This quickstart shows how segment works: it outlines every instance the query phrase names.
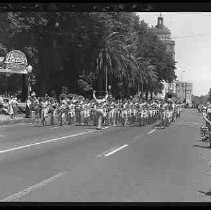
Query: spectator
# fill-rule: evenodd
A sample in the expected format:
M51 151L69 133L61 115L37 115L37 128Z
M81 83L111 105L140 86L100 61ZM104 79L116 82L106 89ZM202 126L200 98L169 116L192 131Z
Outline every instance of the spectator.
M8 109L8 113L12 119L13 117L14 119L14 112L12 104L13 96L11 96L9 100Z
M31 101L31 96L28 96L28 98L26 104L26 110L25 115L26 113L25 117L28 118L30 117L30 110L32 102Z
M12 97L9 103L10 103L13 110L13 117L16 117L18 113L18 102L16 97Z
M1 94L0 96L0 114L2 112L3 108L3 98Z

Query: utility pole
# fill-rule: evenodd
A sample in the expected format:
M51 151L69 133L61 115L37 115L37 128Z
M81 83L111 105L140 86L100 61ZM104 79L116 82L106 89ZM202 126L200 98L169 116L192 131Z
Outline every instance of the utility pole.
M108 90L108 78L107 65L106 68L106 93Z

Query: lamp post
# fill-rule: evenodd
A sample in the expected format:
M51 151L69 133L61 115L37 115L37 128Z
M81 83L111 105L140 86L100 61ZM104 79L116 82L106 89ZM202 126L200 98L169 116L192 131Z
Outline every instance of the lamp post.
M30 94L31 90L31 77L30 73L32 72L32 68L33 69L31 65L29 65L27 66L28 80L28 86L27 90L28 88L27 93L27 98Z
M107 65L106 67L106 79L105 77L106 81L106 88L105 88L107 93L108 89L108 78Z
M111 85L108 85L108 94L111 95L112 95L111 92Z
M108 85L108 90L111 91L111 85Z

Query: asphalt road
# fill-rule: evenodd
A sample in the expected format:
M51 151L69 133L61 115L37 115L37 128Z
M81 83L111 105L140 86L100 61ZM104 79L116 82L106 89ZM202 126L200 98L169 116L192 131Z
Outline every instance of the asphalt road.
M98 131L93 127L74 126L54 127L35 127L31 124L23 125L0 126L0 200L3 201L15 202L19 201L24 202L207 202L211 201L211 197L209 194L211 183L210 153L211 149L208 148L208 144L196 140L200 138L199 129L202 123L202 115L195 110L188 109L183 111L182 115L176 122L166 129L156 129L151 125L144 127L105 127L103 131Z

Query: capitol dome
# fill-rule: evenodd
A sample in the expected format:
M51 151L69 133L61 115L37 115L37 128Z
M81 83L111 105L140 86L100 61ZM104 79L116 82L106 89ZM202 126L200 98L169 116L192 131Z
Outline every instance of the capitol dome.
M162 16L158 17L158 19L157 24L154 28L155 31L158 36L165 36L165 38L169 38L170 39L171 32L170 31L164 24L163 21L164 23L163 17Z

